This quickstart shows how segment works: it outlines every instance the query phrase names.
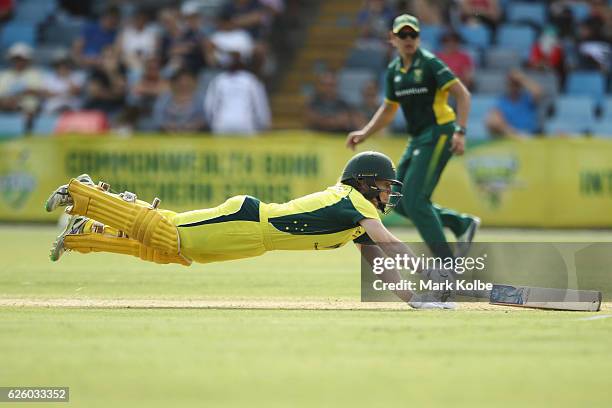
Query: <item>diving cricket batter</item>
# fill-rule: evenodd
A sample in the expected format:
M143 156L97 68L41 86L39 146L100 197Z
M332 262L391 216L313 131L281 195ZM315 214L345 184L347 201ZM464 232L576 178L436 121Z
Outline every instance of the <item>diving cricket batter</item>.
M53 244L50 259L56 262L66 250L81 252L109 252L136 256L144 260L163 264L176 263L188 266L193 261L203 263L253 257L272 250L323 250L339 248L351 240L359 247L363 244L373 247L362 252L370 262L373 256L394 256L400 252L411 254L409 248L385 228L380 219L379 212L388 212L402 196L391 190L392 185L402 186L395 178L395 169L391 160L383 154L375 152L366 152L355 155L345 166L339 183L323 191L298 198L283 204L265 203L251 196L234 196L218 207L179 213L158 209L154 205L138 200L134 193L111 194L103 183L97 187L88 175L83 175L56 189L46 202L47 212L66 205L66 212L72 216L66 228ZM451 303L417 300L412 292L398 289L397 296L416 308L455 308ZM381 275L382 281L397 282L401 279L395 270ZM375 243L385 243L383 252Z
M470 93L445 64L430 52L420 47L420 30L418 18L404 13L395 18L389 35L390 41L399 54L388 66L385 78L385 101L363 129L349 133L346 141L347 147L353 149L372 135L389 125L400 106L408 126L407 132L413 137L399 162L396 179L403 183L395 187L402 192L403 198L394 210L410 219L434 254L440 257L454 256L444 234L443 227L448 227L458 239L458 256L465 255L480 223L478 218L437 206L431 202L431 197L442 173L453 153L459 155L464 154L467 117L470 109ZM457 101L457 115L450 106L447 100L450 93Z

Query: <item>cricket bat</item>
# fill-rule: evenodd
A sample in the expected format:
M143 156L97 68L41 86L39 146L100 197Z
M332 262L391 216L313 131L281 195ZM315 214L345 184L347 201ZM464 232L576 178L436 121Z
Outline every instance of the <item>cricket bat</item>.
M600 310L602 295L600 291L546 288L519 286L504 285L494 284L489 296L490 304L543 309L578 311L587 311L594 312Z

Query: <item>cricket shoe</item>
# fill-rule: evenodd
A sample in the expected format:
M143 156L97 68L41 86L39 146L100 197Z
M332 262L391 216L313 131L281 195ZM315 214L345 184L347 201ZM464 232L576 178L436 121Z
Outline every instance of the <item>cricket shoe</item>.
M470 224L463 234L457 237L456 250L456 257L463 257L468 254L472 244L475 235L480 226L481 222L480 218L474 216L469 218L471 218Z
M73 203L72 197L68 194L68 184L59 187L50 195L46 202L45 206L46 212L51 212L57 208L72 205ZM90 176L86 174L82 174L75 179L82 183L93 186L94 185L93 181Z
M50 260L54 262L58 261L61 256L66 252L66 248L64 246L64 240L67 235L78 234L82 233L87 221L90 220L86 217L76 215L71 217L67 225L63 231L56 239L54 242L50 252Z

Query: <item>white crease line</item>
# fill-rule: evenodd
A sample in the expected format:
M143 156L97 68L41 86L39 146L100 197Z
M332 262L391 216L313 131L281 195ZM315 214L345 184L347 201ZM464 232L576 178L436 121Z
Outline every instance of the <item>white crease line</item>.
M606 315L602 315L592 316L578 319L576 320L586 321L597 320L601 319L610 318L612 317L612 315L608 314Z

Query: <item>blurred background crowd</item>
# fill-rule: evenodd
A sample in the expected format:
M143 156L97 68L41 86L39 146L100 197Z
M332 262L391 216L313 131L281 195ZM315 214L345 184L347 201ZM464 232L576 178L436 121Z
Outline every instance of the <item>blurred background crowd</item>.
M207 131L217 135L252 135L268 129L297 129L306 127L318 131L342 133L361 127L373 114L383 99L382 76L393 52L386 39L392 18L403 12L420 17L422 47L436 53L472 91L472 105L467 136L474 139L530 137L536 135L591 135L612 136L612 14L609 1L419 0L189 0L182 3L164 0L125 1L41 0L1 0L0 5L0 50L4 56L0 68L0 133L4 138L72 132L113 132L127 135L136 132L194 133ZM401 134L406 130L400 113L390 131Z

